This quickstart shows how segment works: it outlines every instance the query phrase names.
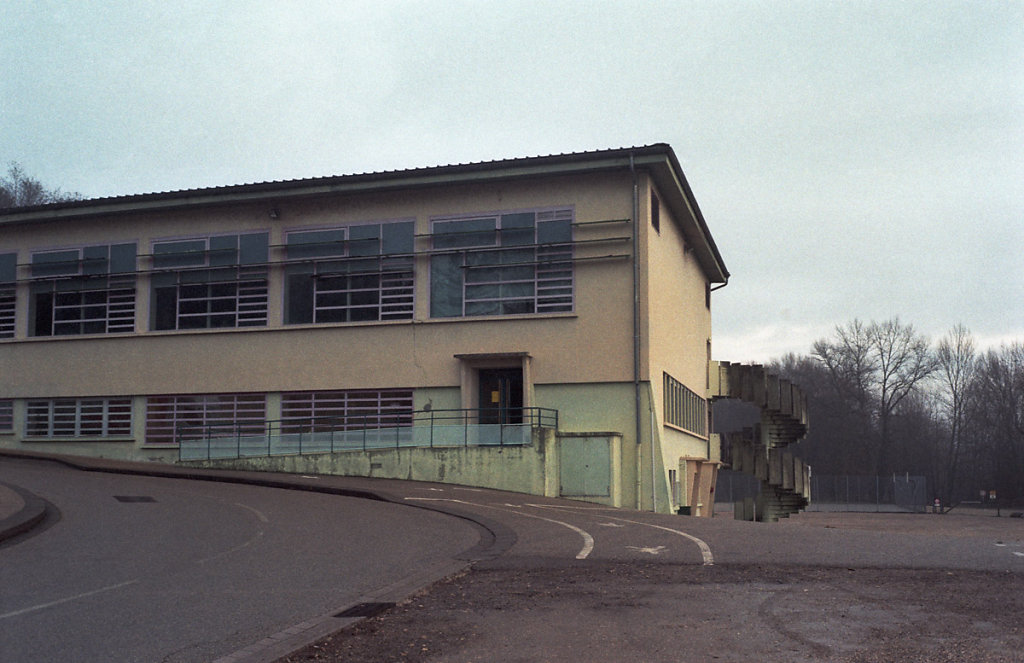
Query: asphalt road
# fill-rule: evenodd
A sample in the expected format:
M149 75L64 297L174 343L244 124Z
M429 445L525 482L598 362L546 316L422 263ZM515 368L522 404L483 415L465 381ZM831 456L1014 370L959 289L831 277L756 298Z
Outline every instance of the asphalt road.
M410 577L396 589L359 596L400 602L383 614L357 622L326 618L317 627L334 633L316 640L312 627L294 636L285 662L448 663L527 661L770 663L818 662L842 663L1020 663L1024 649L1024 520L981 515L805 514L774 524L738 522L727 518L699 519L605 508L591 504L455 486L389 480L216 471L82 459L64 461L113 472L156 472L190 477L377 496L391 503L375 520L351 523L355 529L384 530L408 509L413 521L474 523L458 546L447 544L448 578L441 567ZM223 497L217 489L226 529L236 533L221 543L216 524L194 533L193 547L209 537L213 549L195 551L189 568L162 572L162 590L150 586L150 594L174 593L173 581L213 563L208 580L234 579L225 591L238 591L243 601L273 603L278 593L316 602L320 585L310 580L273 581L262 594L241 589L232 565L214 560L246 561L251 574L269 574L288 563L248 530L261 520L247 506L276 522L292 511L275 512L276 498ZM211 636L236 646L303 617L262 624L248 613L219 623ZM123 562L132 572L99 579L91 588L114 588L69 603L140 590L147 564ZM121 615L111 604L112 623L131 632L123 637L145 639L161 615ZM312 549L322 550L321 519L296 525L284 547L312 536ZM231 602L218 591L194 595L196 608L218 617ZM200 660L201 636L187 631L179 636L182 660ZM447 558L428 533L423 539L401 538L420 549L409 556L417 560L430 553ZM207 496L202 482L171 481L176 491ZM221 657L220 663L271 661L269 650L250 657ZM178 494L143 493L158 497L158 502L123 505L154 508ZM122 477L112 476L94 499L103 501ZM16 547L50 536L48 529ZM249 559L266 551L274 562ZM139 543L144 551L160 548L159 543ZM423 512L437 509L462 520ZM138 583L116 588L118 581L138 579ZM0 547L1 566L9 548Z
M360 601L380 589L408 582L414 587L464 564L452 559L478 542L478 531L464 520L372 500L253 486L86 472L44 462L0 458L0 481L20 486L54 504L60 517L22 540L0 547L0 660L10 662L49 661L155 662L213 661L296 625Z

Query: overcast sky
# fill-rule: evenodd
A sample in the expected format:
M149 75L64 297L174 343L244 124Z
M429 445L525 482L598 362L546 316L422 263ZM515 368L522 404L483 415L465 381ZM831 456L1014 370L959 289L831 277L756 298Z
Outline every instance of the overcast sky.
M676 152L730 272L730 284L714 294L714 357L734 361L765 361L788 352L809 354L812 342L846 321L900 319L935 339L963 322L984 346L1024 338L1024 1L910 2L836 2L450 1L410 2L147 0L90 2L7 0L0 9L0 162L16 161L45 184L93 197L406 168L667 142Z

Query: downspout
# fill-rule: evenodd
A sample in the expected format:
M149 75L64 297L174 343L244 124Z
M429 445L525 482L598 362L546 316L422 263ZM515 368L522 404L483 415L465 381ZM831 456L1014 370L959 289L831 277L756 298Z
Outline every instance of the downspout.
M636 510L641 510L642 471L642 439L640 375L640 310L639 287L640 272L639 255L639 184L635 164L634 155L630 152L629 165L633 183L632 190L633 217L632 238L634 255L633 260L633 376L634 388L634 409L636 452Z

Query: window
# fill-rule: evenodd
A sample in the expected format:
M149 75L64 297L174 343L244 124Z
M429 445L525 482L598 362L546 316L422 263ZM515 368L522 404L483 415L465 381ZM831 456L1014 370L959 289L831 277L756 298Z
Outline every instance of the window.
M412 425L413 397L411 388L384 390L320 391L286 393L282 395L282 433L297 433L336 430L349 430L370 429Z
M33 253L31 267L33 282L31 286L30 315L30 335L37 336L95 334L135 331L136 267L136 243L120 244L92 246L83 248Z
M4 400L0 400L0 433L6 433L13 432L13 425L14 421L13 412L13 400L6 399Z
M16 288L17 253L0 254L0 338L13 338L15 334Z
M652 226L656 232L660 234L660 201L656 193L652 190L651 195L651 208L650 213Z
M266 399L264 394L202 394L194 395L151 396L147 400L145 443L149 445L176 445L179 439L196 439L227 430L234 434L263 434L265 430Z
M130 436L132 432L132 408L131 399L127 397L113 398L52 399L46 400L28 400L27 405L26 435L30 437L101 437Z
M286 270L286 324L325 323L411 319L413 315L414 269L413 258L414 222L394 222L379 224L367 224L329 229L289 232L286 237L289 264Z
M154 243L151 312L151 328L155 330L175 330L266 326L268 313L268 232L161 242Z
M665 423L703 437L707 436L708 422L708 412L706 400L695 393L666 373L664 373L664 399Z
M443 317L541 313L573 310L573 284L572 211L567 209L549 211L514 213L468 218L436 220L432 227L431 286L431 317Z

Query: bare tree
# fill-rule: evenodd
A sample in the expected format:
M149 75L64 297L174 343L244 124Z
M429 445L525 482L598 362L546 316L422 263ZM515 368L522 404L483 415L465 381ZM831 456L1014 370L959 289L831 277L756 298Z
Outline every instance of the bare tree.
M905 325L895 318L882 323L872 322L866 326L857 319L844 326L837 326L834 338L815 341L813 353L828 369L835 389L858 414L866 429L864 443L872 446L876 473L880 475L898 469L893 466L895 445L891 432L892 419L902 403L936 368L927 338L916 333L912 325Z
M943 491L945 500L949 502L959 491L960 467L964 450L964 434L967 423L968 402L975 379L977 360L975 342L970 332L965 326L957 324L938 343L936 357L941 385L938 400L946 429L945 448L941 449Z
M891 436L891 422L901 403L926 378L934 372L936 365L927 338L915 332L912 325L902 325L897 318L871 326L872 351L878 368L876 376L876 392L880 441L877 473L881 475L890 471L891 457L896 443Z
M980 488L997 489L1000 498L1024 500L1024 344L1018 342L986 353L978 360L975 379L975 397L970 403L972 427L968 432L971 440L977 480L987 482Z
M62 192L59 188L50 190L37 180L26 174L18 163L10 162L6 176L0 176L0 209L6 208L38 205L82 199L81 194Z

